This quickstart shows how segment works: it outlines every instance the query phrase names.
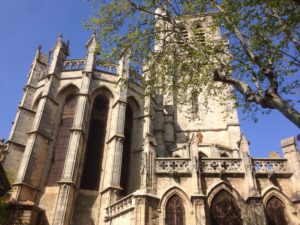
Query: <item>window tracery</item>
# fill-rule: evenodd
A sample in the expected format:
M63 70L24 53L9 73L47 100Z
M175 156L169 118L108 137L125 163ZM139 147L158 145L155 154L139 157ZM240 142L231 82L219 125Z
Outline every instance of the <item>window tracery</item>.
M168 201L166 205L166 225L184 225L185 223L185 212L184 207L182 203L182 201L179 196L175 195L173 195Z
M241 217L241 213L239 208L235 200L227 191L223 190L222 190L215 196L211 205L210 211L211 219L211 224L214 225L242 225L243 223Z
M287 222L285 218L285 207L282 201L280 200L276 197L272 197L267 203L266 208L267 213L267 217L268 225L287 225Z
M66 98L62 111L61 121L60 122L54 147L54 150L48 178L47 183L48 186L53 186L57 185L57 182L61 179L68 147L70 136L70 128L72 127L74 118L77 101L77 99L78 99L76 95L70 95L70 96Z

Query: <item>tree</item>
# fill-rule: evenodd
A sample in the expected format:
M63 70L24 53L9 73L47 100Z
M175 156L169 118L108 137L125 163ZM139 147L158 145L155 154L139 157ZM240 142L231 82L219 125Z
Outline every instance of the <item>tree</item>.
M146 84L164 91L175 91L178 95L177 100L187 101L187 90L195 90L203 92L208 96L222 93L226 85L232 85L235 93L236 105L255 117L257 110L267 114L271 110L278 110L300 129L300 114L294 106L299 102L300 83L298 79L300 62L300 34L299 30L300 14L300 7L296 0L282 0L254 0L250 1L242 0L148 0L141 1L135 0L95 0L95 14L86 26L96 31L99 39L101 56L110 60L116 60L122 53L123 49L131 49L132 73L140 71L142 63L147 62L147 73L151 75L145 80ZM222 38L212 38L217 35L221 30ZM209 37L205 36L209 29Z

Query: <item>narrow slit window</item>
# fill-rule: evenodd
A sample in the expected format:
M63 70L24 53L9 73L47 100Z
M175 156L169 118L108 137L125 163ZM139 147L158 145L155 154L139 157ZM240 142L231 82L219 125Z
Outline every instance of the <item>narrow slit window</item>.
M193 92L192 95L192 113L196 114L197 113L199 112L199 101L198 103L199 99L199 93L197 92Z

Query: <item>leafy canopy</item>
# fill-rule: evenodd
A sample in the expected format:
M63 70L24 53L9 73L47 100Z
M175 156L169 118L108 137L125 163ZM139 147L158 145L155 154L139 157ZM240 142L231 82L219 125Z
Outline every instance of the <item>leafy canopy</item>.
M88 28L97 31L101 55L104 59L115 61L121 56L126 48L131 50L132 73L141 73L142 68L146 70L145 84L155 88L148 89L177 93L177 100L184 102L191 99L188 93L195 91L203 93L208 97L212 95L218 95L227 99L233 95L224 94L224 85L233 85L235 93L236 105L242 107L245 112L251 112L254 117L256 111L261 110L265 113L272 109L277 109L295 124L300 127L300 113L292 106L299 101L300 85L299 81L300 51L299 32L300 8L296 1L290 0L283 1L279 0L217 0L146 0L142 1L134 0L94 0L94 15L87 24Z

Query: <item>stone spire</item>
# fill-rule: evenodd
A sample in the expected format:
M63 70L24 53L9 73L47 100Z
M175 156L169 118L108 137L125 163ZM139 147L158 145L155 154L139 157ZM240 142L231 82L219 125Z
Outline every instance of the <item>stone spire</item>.
M62 33L60 33L57 41L55 45L53 50L52 59L49 70L49 74L59 74L63 68L63 63L65 59L69 54L69 43L64 43L62 39Z
M87 42L85 46L87 49L87 54L85 70L91 72L94 68L96 64L96 56L98 52L97 51L97 45L96 34L94 31L91 37L88 42Z

